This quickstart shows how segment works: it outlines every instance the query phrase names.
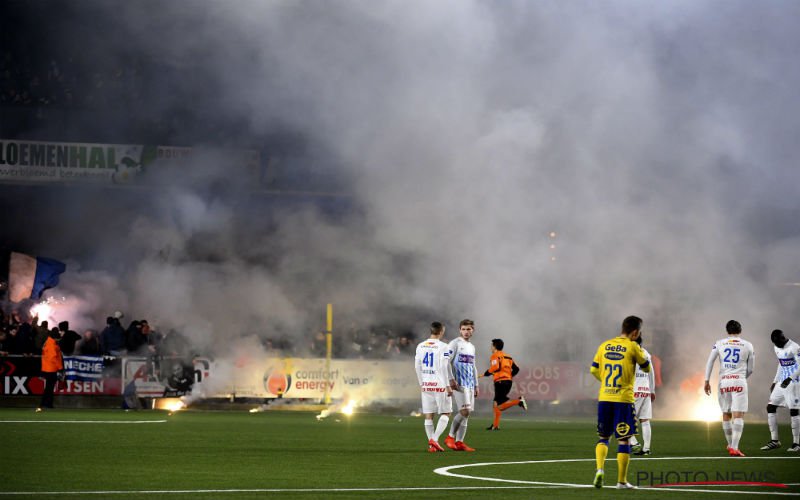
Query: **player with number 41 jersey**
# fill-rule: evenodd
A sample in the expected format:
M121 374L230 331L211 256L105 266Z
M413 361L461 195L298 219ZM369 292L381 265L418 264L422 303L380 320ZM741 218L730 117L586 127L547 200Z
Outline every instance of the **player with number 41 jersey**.
M422 342L417 346L415 358L415 369L421 391L421 408L425 418L424 423L429 452L445 451L437 440L447 427L452 407L450 380L450 351L448 345L441 340L445 332L445 326L439 322L432 322L430 329L430 338ZM437 422L434 426L433 418L436 414L440 414Z

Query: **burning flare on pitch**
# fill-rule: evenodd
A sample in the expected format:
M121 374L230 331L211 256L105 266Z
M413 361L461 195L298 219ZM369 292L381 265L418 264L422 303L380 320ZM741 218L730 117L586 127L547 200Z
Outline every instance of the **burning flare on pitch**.
M337 403L326 409L321 411L316 417L318 421L328 417L333 413L338 412L347 416L351 416L359 405L358 401L354 400L348 400L345 402Z
M709 422L714 422L720 419L721 413L714 394L710 396L706 395L703 388L705 382L703 373L699 372L694 375L682 381L680 385L680 392L682 397L686 402L687 406L684 413L689 420Z
M353 414L354 410L357 405L356 401L351 400L347 402L347 404L341 409L341 413L342 413L349 416Z
M185 409L187 405L182 398L162 398L156 401L156 409L167 410L169 415L181 410Z

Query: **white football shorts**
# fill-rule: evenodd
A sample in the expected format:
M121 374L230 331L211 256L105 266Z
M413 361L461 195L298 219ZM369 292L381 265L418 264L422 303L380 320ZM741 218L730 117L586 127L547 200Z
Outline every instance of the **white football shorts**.
M424 391L421 393L422 413L429 414L448 414L452 412L452 397L445 392L436 392Z
M747 382L743 379L728 379L720 381L718 396L718 400L720 408L723 413L738 412L747 412L748 408L748 391Z
M642 420L642 419L647 420L652 419L652 403L649 395L646 397L636 398L634 403L635 407L635 415L637 419Z
M768 404L775 406L785 407L791 409L800 409L800 383L792 382L788 387L784 388L780 387L780 381L775 386L770 395Z
M453 399L456 404L456 411L464 410L473 411L475 404L474 388L459 386L458 390L453 391Z

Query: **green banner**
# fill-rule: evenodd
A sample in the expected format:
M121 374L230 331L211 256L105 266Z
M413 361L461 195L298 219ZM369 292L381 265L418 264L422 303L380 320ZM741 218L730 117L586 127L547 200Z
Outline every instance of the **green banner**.
M8 140L0 139L0 182L29 183L33 184L53 182L72 183L92 182L97 183L124 184L140 182L146 170L161 165L179 168L190 163L200 154L210 153L231 167L240 167L246 170L246 175L255 175L259 169L259 152L251 150L198 150L194 148L167 146L74 143Z

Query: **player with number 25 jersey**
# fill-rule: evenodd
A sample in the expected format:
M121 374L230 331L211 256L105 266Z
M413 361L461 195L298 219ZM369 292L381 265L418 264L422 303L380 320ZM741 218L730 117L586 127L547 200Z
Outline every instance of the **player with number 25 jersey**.
M718 359L720 364L719 373L719 399L721 410L725 413L733 411L745 413L748 409L748 398L747 379L753 371L754 361L754 351L751 343L741 338L736 333L715 342L713 346L706 365L705 380L709 380L715 363Z
M723 419L723 430L726 438L728 451L731 456L741 457L745 456L739 448L739 442L743 431L744 423L743 418L748 409L748 389L746 379L753 373L755 354L751 343L741 338L742 326L737 320L731 320L726 323L726 330L728 336L715 342L707 361L705 372L704 390L707 395L711 394L710 379L714 364L718 359L720 364L719 373L718 400Z

